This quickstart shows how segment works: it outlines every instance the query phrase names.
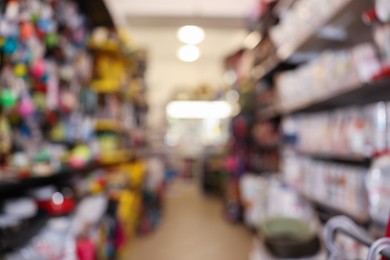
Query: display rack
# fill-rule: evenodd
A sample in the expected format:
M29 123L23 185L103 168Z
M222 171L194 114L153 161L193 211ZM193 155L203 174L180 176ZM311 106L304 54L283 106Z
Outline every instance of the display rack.
M65 167L57 172L49 174L48 176L20 178L21 179L12 178L0 181L0 197L3 199L17 196L23 194L30 189L40 187L51 184L55 184L64 180L69 179L76 175L82 175L87 174L97 169L101 169L113 167L120 165L120 164L128 162L128 159L126 160L121 159L114 162L108 163L92 162L85 166L79 168Z
M298 150L297 153L301 155L316 158L322 160L334 161L342 163L352 164L364 166L368 167L371 163L371 159L373 159L368 156L365 156L357 154L347 154L335 153L313 152L301 150Z
M349 217L361 225L365 225L370 222L370 218L368 212L364 212L354 211L350 209L336 205L333 205L323 200L317 199L308 194L298 191L299 194L306 200L310 202L314 205L324 210L332 213L332 215L345 215Z
M1 241L0 246L0 252L6 252L13 249L17 248L21 248L27 244L31 239L39 233L39 231L47 225L49 218L48 216L44 215L35 218L29 221L28 225L27 225L19 232L9 237L7 237L6 241Z
M2 39L14 39L15 49L21 46L22 54L30 48L39 53L39 50L25 44L26 37L32 37L42 52L40 58L42 67L37 66L38 76L34 74L35 60L27 55L21 62L14 54L14 49L7 50L3 40L0 44L2 81L8 65L12 68L8 72L12 77L26 82L26 96L38 93L40 99L28 99L36 109L28 110L29 114L23 115L20 108L24 96L15 98L13 106L7 107L4 101L1 105L2 122L0 137L2 141L8 137L10 145L1 151L0 206L14 203L21 197L39 205L32 193L41 188L49 188L60 193L62 188L70 187L68 195L76 209L89 197L104 195L109 204L109 214L104 212L104 218L111 218L97 227L86 227L95 230L91 233L99 233L99 248L104 256L98 259L108 259L111 253L111 260L123 245L114 242L117 231L122 228L123 233L122 244L135 234L141 209L144 168L133 166L144 162L140 156L134 161L134 154L140 149L145 147L144 134L136 140L132 131L144 129L144 124L140 119L147 112L133 99L145 96L144 71L146 67L145 58L120 37L114 26L113 20L103 0L91 2L79 0L74 0L65 3L57 1L52 5L43 1L33 2L40 8L38 14L44 10L50 19L31 18L29 12L24 13L26 21L15 23L19 18L18 14L32 3L25 1L14 9L7 4L18 4L11 0L0 4L1 13L10 7L14 17L2 14L0 19L5 26L22 26L27 22L26 30L21 33L17 30L12 31L11 36L1 34ZM32 247L36 236L46 231L52 220L56 220L57 213L51 213L37 206L36 217L18 220L16 228L10 228L5 224L1 226L0 247L0 259L16 252L26 246ZM102 81L92 79L92 67L99 63L90 61L102 52L115 56L123 62L122 71L125 76L122 81ZM34 123L31 131L38 130L40 135L36 138L38 150L46 148L43 159L33 161L34 153L28 157L26 150L13 143L17 139L13 135L22 131L19 125L24 120ZM122 118L98 118L96 96L108 94L119 95L118 101ZM102 46L88 45L88 41L97 27L101 30L107 30L114 40L112 44ZM63 4L64 11L77 13L72 19L72 28L63 18L54 16L59 8L57 4ZM120 136L123 141L116 147L100 140L100 134L107 135L107 133ZM72 116L86 117L92 122L85 128L84 121L77 123L65 121ZM22 154L23 167L17 169L14 162L16 151ZM59 100L57 106L48 107L50 93L54 101L69 94L69 99ZM4 121L13 119L17 119L8 132L4 130ZM74 209L60 215L72 221L77 210ZM53 81L59 84L53 88L61 93L52 92L48 84L52 82L49 76L53 76ZM2 84L0 93L4 96L5 89L14 88L13 84ZM61 155L54 158L54 148L61 150ZM45 167L43 171L35 171L34 166L39 165ZM49 71L49 64L54 64L55 69ZM73 35L76 26L79 31L77 36ZM69 66L77 75L69 74ZM84 229L76 236L84 236ZM8 218L5 214L0 217Z
M329 93L322 97L317 98L305 103L297 105L293 107L283 107L279 104L275 104L265 109L258 112L258 116L259 120L270 120L279 117L302 112L312 112L328 110L354 105L364 105L383 100L390 100L390 95L389 88L390 84L390 80L386 78L384 79L378 80L367 83L363 83L357 86L341 90L334 93Z
M364 26L360 16L356 16L357 13L362 13L372 5L367 1L361 1L347 0L342 4L326 19L313 28L309 33L293 43L287 42L278 48L273 48L268 56L261 62L253 67L251 71L251 75L258 80L266 76L279 65L284 62L287 62L294 54L306 52L321 51L328 48L337 49L344 48L358 42L363 42L369 39L371 37L369 30L361 30ZM327 26L341 26L344 30L348 32L348 38L340 41L328 40L323 37L319 37L318 33ZM290 4L285 7L290 7Z
M241 53L230 56L232 65L226 67L227 72L236 72L237 80L230 86L240 92L241 102L247 105L239 116L244 116L247 122L244 126L250 129L241 137L232 136L233 140L241 145L248 144L244 149L247 154L258 153L262 155L278 151L281 158L287 152L293 152L298 156L332 164L351 167L356 167L368 170L376 154L376 151L343 152L330 149L322 151L293 147L296 140L290 140L291 136L284 136L282 125L286 119L302 117L306 115L312 116L316 113L323 115L340 108L359 107L390 100L390 78L373 76L366 78L359 78L348 86L342 87L321 82L317 87L322 89L312 93L310 97L299 103L283 104L282 98L278 98L277 86L280 74L284 73L296 67L295 73L302 72L300 65L309 64L317 57L319 61L329 50L341 51L352 53L352 48L366 42L373 43L372 30L362 21L362 14L367 10L373 7L373 3L369 1L361 1L347 0L335 3L336 8L327 15L317 19L315 12L299 13L297 17L313 24L306 33L295 32L292 28L289 35L292 38L297 35L298 39L284 39L278 47L277 40L271 47L269 43L273 39L272 30L281 23L272 25L265 32L261 32L263 39L254 50L243 51L255 60L250 71L243 71L240 64L247 64L249 60L244 60L246 55ZM370 217L367 211L356 211L344 206L340 206L325 199L319 199L300 190L296 190L303 198L331 216L342 214L348 216L361 225L377 224ZM280 140L275 149L256 143L264 133L263 129L256 135L256 124L265 124L269 129L274 128ZM295 5L300 1L286 1L277 1L276 6L270 5L268 12L278 15L288 9L293 13ZM251 93L256 95L259 85L268 96L268 99L256 97L248 98L248 85L252 85ZM282 160L280 158L279 169L258 169L247 167L247 171L260 173L281 172ZM344 36L340 38L327 37L325 32L330 29L338 29L344 32ZM302 74L300 79L311 76L320 78L324 71L317 71L316 75L314 65L307 74ZM266 134L263 139L267 141L270 137ZM298 93L305 92L304 87ZM258 99L265 103L258 104ZM311 11L309 6L306 11ZM285 66L287 63L293 66Z

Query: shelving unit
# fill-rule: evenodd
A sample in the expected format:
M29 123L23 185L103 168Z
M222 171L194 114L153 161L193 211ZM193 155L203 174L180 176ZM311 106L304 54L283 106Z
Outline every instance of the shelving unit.
M358 165L364 166L367 167L371 164L371 158L370 157L356 154L327 153L323 152L317 152L303 151L297 150L296 152L301 155L316 158L322 160L332 161L349 164Z
M128 159L120 158L115 161L104 163L96 161L97 162L92 162L85 166L77 168L65 167L57 172L44 176L20 178L19 179L15 178L4 179L0 181L0 195L3 199L20 195L33 188L41 187L46 185L53 184L63 181L65 179L69 179L73 176L78 175L84 175L98 169L104 169L114 167L116 167L121 164L128 162Z
M283 108L279 103L258 112L258 116L260 120L268 120L283 116L285 116L296 113L307 112L312 112L328 110L342 107L364 105L384 100L390 100L390 79L383 79L374 81L367 83L363 83L360 85L338 91L334 93L329 93L322 97L317 98L303 104L299 104L293 107Z
M311 32L308 33L295 42L287 42L278 48L273 48L265 60L259 64L256 64L252 69L251 74L255 79L259 80L266 76L277 67L280 63L285 62L292 58L295 53L319 52L325 49L338 49L348 47L359 42L363 42L370 39L371 35L369 30L360 30L365 26L360 17L355 15L358 13L362 13L372 6L368 1L359 1L349 0L341 5L326 19L314 27ZM338 26L342 27L344 31L348 32L347 39L339 40L328 40L318 35L324 27L336 27Z
M333 214L340 215L345 215L349 217L355 221L357 223L362 225L366 225L370 220L370 218L367 211L361 212L356 211L343 207L339 207L341 206L331 204L323 200L318 199L302 192L301 191L297 191L302 197L316 206L324 209L331 212Z
M245 147L247 153L260 153L260 157L278 151L280 157L277 172L281 172L286 159L291 153L295 155L287 159L298 160L292 165L291 176L302 190L294 189L294 183L283 183L296 191L303 199L330 215L345 215L364 226L377 224L369 217L366 190L357 191L358 183L365 181L361 177L368 170L375 158L375 148L370 147L369 141L355 137L359 144L352 144L346 141L338 146L334 144L340 139L333 136L333 143L325 147L321 146L325 141L309 145L311 138L306 138L304 144L296 145L300 129L306 127L304 133L310 135L310 127L319 121L306 121L298 126L302 119L319 117L325 126L331 125L335 118L346 125L345 121L358 122L353 113L369 113L371 103L390 101L390 78L381 78L371 75L368 80L358 73L357 60L349 59L350 71L343 72L350 77L350 84L327 78L334 73L330 64L338 59L330 59L331 55L326 56L328 50L334 51L332 55L350 55L355 58L355 47L363 43L373 43L372 29L362 21L362 13L373 7L373 2L347 0L333 3L337 6L334 10L319 17L310 8L317 5L316 2L305 2L308 6L306 12L298 13L296 20L305 21L311 25L294 33L294 25L290 25L290 31L276 31L281 34L274 36L275 28L283 23L283 16L278 24L272 25L259 33L264 37L254 50L248 50L248 55L254 52L255 61L250 72L243 73L239 61L226 69L235 71L238 76L247 75L245 79L239 78L232 86L240 92L248 88L248 80L252 85L252 94L267 93L261 97L255 97L246 103L253 102L252 113L247 116L248 108L238 116L246 116L251 134L247 138L251 144ZM312 171L303 172L304 167L314 167L320 172L320 177L307 179L313 186L330 185L334 190L324 189L320 192L306 192L308 184L302 179ZM280 1L275 6L271 5L268 11L275 15L282 13L284 8L291 10L286 19L291 22L295 5L299 5L300 1ZM257 123L269 129L274 129L280 140L276 150L257 142L263 135L263 142L267 141L270 137L262 128L255 134ZM297 88L305 79L316 84L313 91L300 97L300 93L306 94L305 89L310 87L309 83L304 84L298 92ZM247 171L262 174L274 173L275 169L256 169L249 166ZM324 137L329 132L336 136L337 127L320 133L316 136ZM350 138L363 133L358 131L344 135ZM365 127L375 125L369 118L364 121ZM342 37L328 37L332 32L341 33ZM284 92L278 89L281 78L283 81ZM281 36L283 32L291 38L300 36L290 40ZM247 101L248 94L245 92L240 96ZM287 99L291 93L291 101L283 103L283 98ZM335 200L335 196L345 197L343 201ZM236 142L241 144L245 142L233 136ZM348 199L346 193L341 192L342 187L348 190ZM362 208L355 205L363 205L364 211L352 210ZM325 65L330 66L322 70L317 67ZM333 173L327 168L335 167ZM273 46L268 43L275 39ZM311 163L319 161L319 166ZM328 173L328 178L320 179ZM263 103L256 105L259 99ZM277 39L280 35L279 48ZM289 129L284 134L283 128ZM288 135L294 131L295 136ZM243 64L249 61L242 59ZM354 200L360 199L360 204ZM285 78L280 77L284 72ZM354 108L362 109L349 111ZM297 80L290 80L295 76ZM352 174L359 173L358 177ZM361 117L369 117L365 114ZM307 159L310 163L306 164Z
M21 248L27 244L31 239L32 238L39 233L39 231L47 225L49 218L48 216L39 216L35 218L30 220L29 219L29 224L25 226L25 228L21 230L17 233L10 237L7 237L6 241L1 241L0 247L0 251L2 252L6 252L15 248Z
M74 244L82 236L92 239L89 233L100 233L99 240L107 239L99 247L104 254L98 259L109 259L108 254L114 254L122 245L113 242L119 230L123 231L123 243L135 234L141 213L142 193L145 168L134 166L143 163L141 156L134 160L134 154L145 148L144 136L137 134L137 143L133 139L133 131L141 131L145 126L142 119L147 111L135 99L135 95L142 98L146 92L146 84L143 80L147 62L141 52L128 44L117 31L104 1L61 0L50 4L45 1L34 1L34 7L38 6L39 12L32 14L26 11L31 3L27 1L18 2L24 9L18 7L12 12L13 18L3 14L15 1L6 1L0 4L1 13L0 20L4 26L17 26L10 29L12 35L1 35L5 40L14 39L15 49L9 48L1 41L0 45L1 63L0 61L1 87L0 96L4 97L7 89L12 94L18 80L25 83L25 96L17 94L11 104L5 102L1 103L0 156L0 203L1 217L4 222L10 218L4 208L7 203L11 205L22 198L36 205L35 218L16 220L17 225L27 225L10 230L2 221L0 235L0 259L6 259L7 255L27 247L36 249L34 243L49 228L52 222L57 220L56 215L38 204L35 192L45 189L50 189L43 200L48 203L54 203L54 193L69 199L77 208L60 215L69 222L74 221L79 206L89 197L97 194L106 198L109 203L109 212L104 215L109 221L102 220L102 226L85 227L95 230L91 232L81 231L74 235ZM118 79L96 77L94 67L99 63L92 60L102 54L112 56L121 62L120 72L113 70L109 73L125 77ZM111 40L102 45L90 41L97 27L101 30L107 30ZM99 96L116 95L118 103L108 108L104 107L99 110ZM116 135L123 139L116 143L103 136ZM60 15L72 13L72 24ZM28 36L37 42L32 46L26 43ZM19 23L20 11L24 11L23 22ZM47 11L45 20L40 17L42 10ZM31 102L26 104L33 107L23 107L24 98ZM120 114L120 118L107 116L107 114ZM14 56L15 50L21 51L22 56ZM22 134L33 136L20 140ZM18 28L27 24L26 32ZM110 113L109 109L117 109L118 113ZM11 84L3 78L16 80ZM4 146L4 139L10 141Z

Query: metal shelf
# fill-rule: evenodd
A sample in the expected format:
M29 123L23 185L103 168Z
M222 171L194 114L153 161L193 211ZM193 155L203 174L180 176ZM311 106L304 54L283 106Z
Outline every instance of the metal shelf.
M345 154L341 153L319 152L307 151L301 150L297 150L298 154L311 157L315 159L322 160L339 162L340 163L352 164L362 166L369 167L369 166L371 162L371 158L368 156L363 155L359 154Z
M32 218L28 223L24 224L23 229L22 229L15 233L6 237L0 237L0 255L7 252L10 252L16 249L21 248L28 244L28 243L33 237L37 235L42 228L45 227L49 219L49 216L40 214L42 215Z
M312 31L303 36L302 38L294 42L287 42L276 50L270 52L267 58L260 64L252 68L251 74L256 79L260 79L266 76L280 64L289 60L293 60L295 54L311 53L318 54L322 52L326 49L344 49L363 42L372 41L372 35L371 28L363 23L361 16L363 12L372 7L372 4L368 1L362 1L350 0L341 5L326 19L316 26L313 27ZM337 28L346 33L346 39L332 39L324 37L322 33L324 29L332 29ZM308 56L313 57L313 55Z
M297 191L304 199L322 208L326 209L335 213L335 215L340 214L345 215L349 217L359 224L367 224L370 220L370 216L369 218L368 212L360 212L356 211L337 205L332 204L327 201L322 200L315 198L300 191Z
M378 80L368 83L363 83L360 85L330 93L324 96L311 100L307 102L289 107L283 107L275 105L264 110L259 113L259 118L262 120L269 120L284 115L288 115L300 112L314 112L333 109L343 107L357 105L364 105L376 102L390 100L390 78L387 78Z
M96 161L92 162L84 167L78 168L64 167L57 172L55 172L48 176L21 178L4 179L0 181L0 196L2 199L19 196L25 193L29 189L40 187L47 185L60 183L64 178L68 179L72 176L77 175L81 175L90 173L92 171L103 168L107 168L116 166L121 163L120 161L116 162L108 163L101 163Z

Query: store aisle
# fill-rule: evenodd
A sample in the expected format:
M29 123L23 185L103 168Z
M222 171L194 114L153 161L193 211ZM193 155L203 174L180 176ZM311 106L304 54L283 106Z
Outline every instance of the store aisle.
M163 260L203 260L207 259L218 260L243 260L248 259L249 252L252 245L252 235L240 225L232 225L223 219L221 202L216 199L203 197L196 185L182 182L173 184L166 199L165 215L160 225L154 234L144 237L138 238L132 242L128 254L122 260L150 260L154 259Z

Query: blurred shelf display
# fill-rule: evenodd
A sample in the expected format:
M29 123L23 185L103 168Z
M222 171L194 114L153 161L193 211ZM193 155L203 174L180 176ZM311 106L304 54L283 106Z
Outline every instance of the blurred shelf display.
M0 259L86 259L84 254L88 253L94 259L113 259L119 257L127 242L139 232L140 220L145 217L141 209L150 207L150 202L144 199L146 189L149 197L157 197L161 200L161 180L151 188L145 186L146 160L139 151L146 148L145 125L145 116L147 112L145 72L146 68L146 52L135 48L123 38L123 33L116 29L104 1L97 1L92 4L86 1L62 0L51 2L41 0L5 1L0 3L0 55L0 213ZM161 215L161 206L156 212ZM159 217L154 216L156 224Z
M365 27L360 15L372 5L368 1L360 2L349 0L333 1L324 3L320 5L314 1L297 1L293 4L287 7L291 7L286 13L281 16L281 22L270 29L270 37L275 47L268 47L268 55L259 64L252 68L251 74L256 79L260 79L267 75L281 63L294 58L294 55L305 53L321 52L325 49L338 49L358 43L361 43L370 40L371 32ZM299 33L294 28L300 28Z
M357 154L345 153L346 154L340 153L335 153L317 152L313 152L301 150L297 150L298 154L314 158L331 161L336 161L346 163L355 164L359 164L365 166L369 166L371 162L371 158L361 155Z
M389 61L388 20L381 20L372 9L375 2L349 0L320 2L313 0L286 1L281 0L267 2L256 27L251 25L251 33L256 32L261 35L258 45L254 48L242 49L230 56L225 62L229 87L239 93L241 113L233 119L230 152L237 155L235 165L241 165L239 181L251 176L278 176L282 184L291 188L295 194L311 204L322 220L337 215L346 215L365 227L380 223L384 234L383 226L388 216L387 194L389 161L386 156L390 150L389 114L390 86L388 65ZM261 199L257 198L250 202L241 201L242 215L251 214L253 208L247 205L259 204ZM254 194L258 183L254 179L249 182ZM239 192L245 196L246 190L241 186ZM362 256L364 250L359 249L358 257ZM377 10L381 14L386 10ZM274 18L270 23L269 16Z
M289 15L284 15L281 22L270 30L271 37L277 48L277 55L282 59L287 59L297 52L307 49L312 46L319 50L326 48L334 49L353 44L357 42L363 38L363 41L368 39L371 35L369 30L364 30L364 25L360 15L372 5L366 2L357 2L352 0L330 1L319 5L316 1L299 1L293 5ZM295 28L300 28L299 33L294 35ZM355 35L355 31L361 31L360 35ZM344 18L349 16L349 20ZM333 29L337 26L340 28ZM327 32L327 30L334 32Z
M123 130L120 123L119 122L115 120L105 119L98 119L96 123L95 130L98 131L110 131L119 132Z
M283 116L301 112L312 112L337 108L354 105L364 105L378 101L390 99L388 93L389 79L386 78L377 80L371 82L358 84L357 86L351 88L343 89L336 93L329 94L292 106L283 108L280 104L276 103L265 109L258 111L257 115L260 120L268 120ZM364 99L360 98L364 96Z
M310 201L329 208L337 212L350 216L360 223L367 223L370 219L367 211L368 203L364 185L364 180L367 170L365 168L337 163L324 162L306 157L290 155L286 155L284 159L283 172L285 181Z
M337 155L344 157L349 157L371 158L388 150L390 146L389 141L389 107L388 103L382 102L364 106L344 108L328 112L314 113L289 117L284 119L283 126L284 135L296 140L294 146L299 151L303 151L307 153Z
M81 0L76 0L77 3L80 7L83 13L87 16L94 27L98 27L102 26L110 28L114 28L114 22L104 0L98 0L94 2L94 6L85 1Z

